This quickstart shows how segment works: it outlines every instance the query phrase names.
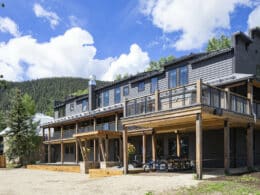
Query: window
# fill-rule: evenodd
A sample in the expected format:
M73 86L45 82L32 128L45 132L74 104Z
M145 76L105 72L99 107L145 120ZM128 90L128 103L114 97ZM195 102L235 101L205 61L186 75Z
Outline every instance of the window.
M97 107L101 107L101 103L102 97L101 99L101 94L97 94L96 99L96 103Z
M188 70L187 66L184 66L180 68L180 85L184 85L188 84Z
M74 111L74 103L70 103L70 111Z
M88 105L86 104L88 104L87 100L82 100L82 110L83 112L87 110Z
M158 81L157 77L155 77L151 79L151 93L152 93L156 92L154 91L157 90L158 86Z
M145 83L143 82L139 82L138 85L138 92L144 91L145 89Z
M177 73L176 69L174 69L170 71L169 74L169 88L175 88L177 85Z
M129 86L125 86L123 89L123 96L128 96L129 94Z
M115 92L114 96L115 94L114 99L115 103L120 103L121 99L121 91L120 87L116 87L118 88L115 88Z
M65 107L64 106L59 108L58 109L58 117L61 118L59 117L64 117L65 115Z
M108 106L109 104L109 91L105 91L103 94L103 106Z
M260 75L260 64L257 64L256 67L256 77L258 77L259 79Z

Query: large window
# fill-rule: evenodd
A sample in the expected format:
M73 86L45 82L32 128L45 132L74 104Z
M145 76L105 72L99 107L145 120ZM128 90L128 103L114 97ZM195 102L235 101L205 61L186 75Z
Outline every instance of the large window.
M115 88L115 92L114 96L115 94L114 99L115 103L120 103L121 99L121 91L120 87L116 87L118 88Z
M144 81L140 82L138 84L138 92L144 91L145 89L145 85Z
M188 70L187 66L184 66L180 68L180 85L184 85L188 84Z
M109 91L105 91L103 94L103 106L108 106L109 104Z
M97 94L96 99L96 104L98 108L102 106L101 105L102 96L101 95L103 94L99 93L101 94Z
M151 79L151 93L152 93L156 92L154 91L157 90L158 86L158 81L157 77L155 77Z
M82 100L82 109L83 113L85 110L86 112L88 108L88 104L87 100Z
M174 69L170 71L169 72L169 88L175 88L177 85L177 71L178 70Z
M70 111L74 111L74 102L72 103L70 103Z
M123 89L123 96L128 96L129 94L129 86L125 86Z

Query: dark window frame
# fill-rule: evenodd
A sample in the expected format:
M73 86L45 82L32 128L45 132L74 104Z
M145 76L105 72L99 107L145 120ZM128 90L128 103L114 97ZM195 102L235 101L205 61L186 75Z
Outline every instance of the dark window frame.
M114 90L114 103L120 103L121 101L121 87L116 87ZM119 90L119 95L117 92L118 88Z
M84 101L83 99L81 103L82 107L82 112L84 112L88 110L88 103L87 99L84 99ZM83 105L84 107L83 102L85 102L86 106L85 104L85 109L84 109Z
M144 81L140 81L138 84L138 92L141 92L145 90L145 82Z
M151 78L150 88L150 92L153 93L157 90L158 90L158 77L155 77ZM153 80L156 80L156 83L154 89L153 86Z
M103 93L103 105L104 107L109 106L109 90L105 91ZM107 94L107 95L106 96L106 94ZM106 100L106 98L107 98L107 99Z
M74 102L70 103L70 111L74 111L75 107Z
M183 66L179 68L179 80L178 78L179 81L179 85L181 86L189 84L188 83L188 66ZM182 70L185 69L186 71L186 79L185 77L186 82L182 83L182 78L183 80L182 76L181 71Z
M177 72L178 72L177 68L176 68L169 70L168 75L168 88L176 88L178 85L178 81ZM170 76L172 72L175 72L175 76L176 74L175 79L175 86L172 85L171 76Z
M129 86L124 86L123 89L123 96L128 96L129 94ZM127 89L127 94L125 93L125 89Z

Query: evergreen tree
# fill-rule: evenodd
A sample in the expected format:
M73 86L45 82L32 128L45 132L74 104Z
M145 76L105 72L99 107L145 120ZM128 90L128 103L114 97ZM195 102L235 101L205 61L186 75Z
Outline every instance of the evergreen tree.
M6 128L6 119L3 112L0 110L0 132Z
M163 65L175 59L175 57L171 55L167 57L163 57L158 60L160 61L151 61L148 68L147 67L146 71L161 70L163 69Z
M8 125L10 127L10 131L8 133L8 138L7 142L8 146L7 153L7 157L10 159L18 159L21 165L25 165L29 163L32 156L38 147L39 139L36 134L36 128L37 124L33 122L32 117L28 111L25 104L23 103L23 99L21 93L21 91L17 89L14 97L11 102L11 109L9 114L9 118Z
M214 37L208 41L207 50L209 52L223 49L228 48L232 47L231 46L231 42L230 38L227 37L223 35L219 38L216 38Z

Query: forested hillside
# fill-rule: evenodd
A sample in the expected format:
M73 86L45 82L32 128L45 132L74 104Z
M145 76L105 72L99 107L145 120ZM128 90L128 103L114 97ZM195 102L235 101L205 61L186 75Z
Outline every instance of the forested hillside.
M21 82L6 82L6 89L1 89L0 94L0 109L5 112L10 108L10 99L13 95L13 89L18 88L24 93L28 93L32 97L36 104L36 108L37 112L39 112L51 115L52 113L54 100L62 100L69 95L75 93L77 94L88 88L88 79L78 78L63 77L59 78L47 78ZM97 81L97 85L102 85L106 83L102 81Z

